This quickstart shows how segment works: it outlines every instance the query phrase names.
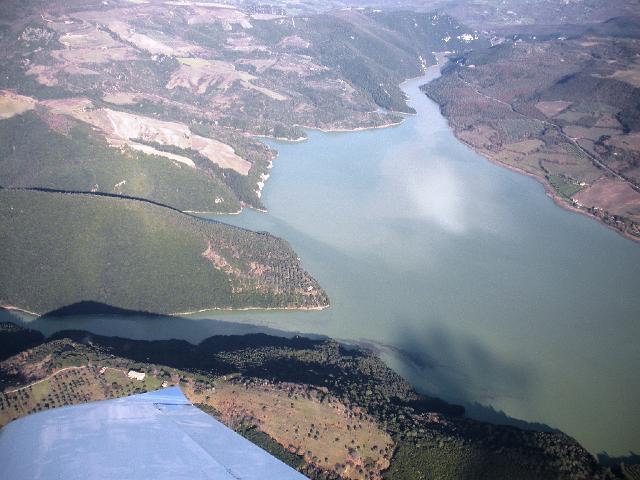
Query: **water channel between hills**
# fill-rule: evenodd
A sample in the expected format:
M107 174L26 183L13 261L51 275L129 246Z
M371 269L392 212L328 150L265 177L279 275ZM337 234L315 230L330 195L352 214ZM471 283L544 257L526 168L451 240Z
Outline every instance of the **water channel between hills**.
M272 329L306 332L381 345L385 360L422 390L468 406L477 402L530 422L541 422L565 431L594 453L605 451L614 456L640 450L640 298L636 285L640 268L640 247L591 219L556 207L536 181L492 164L456 140L436 105L419 91L419 86L438 73L433 68L427 77L406 82L403 86L418 114L393 128L343 133L309 132L309 140L301 143L269 142L279 152L263 194L268 213L245 210L242 214L215 218L254 230L268 231L289 241L311 273L327 291L333 305L325 311L211 312L159 324L138 319L88 320L84 326L73 320L73 327L108 334L150 339L174 337L197 341L211 334ZM487 409L469 408L470 415L486 418ZM40 329L69 328L64 320Z

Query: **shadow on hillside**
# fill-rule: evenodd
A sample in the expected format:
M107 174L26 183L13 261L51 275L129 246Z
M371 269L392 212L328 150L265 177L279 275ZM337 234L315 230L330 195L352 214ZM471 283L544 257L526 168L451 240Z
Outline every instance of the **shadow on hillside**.
M281 330L269 327L236 322L207 319L197 319L124 309L99 302L83 301L54 310L35 318L0 308L0 322L5 321L13 322L25 328L37 330L47 337L61 331L72 330L84 330L97 335L114 336L136 340L162 340L181 339L193 344L198 344L209 337L217 335L228 335L263 334L287 338L303 335L312 339L326 339L326 336Z
M77 343L98 346L110 354L138 362L151 363L189 370L195 369L220 374L236 372L238 368L215 356L222 352L234 352L267 347L281 347L295 350L312 348L327 337L316 336L300 336L295 333L226 322L217 322L221 328L213 329L209 321L195 321L189 319L123 309L96 302L81 302L55 310L31 321L14 312L0 309L0 361L21 351L49 340L70 339ZM171 332L191 333L198 341L176 339L174 334L164 338L149 339L149 332L156 334L164 330ZM121 331L133 325L144 326L146 332L142 338L135 339ZM119 327L112 331L100 331L114 326ZM204 331L198 327L207 327Z
M640 464L640 454L630 451L628 455L614 457L610 456L605 452L600 452L597 456L599 463L606 467L615 467L623 463L626 465Z
M40 332L32 330L24 330L13 325L22 325L22 320L17 314L0 308L0 332L2 332L2 341L0 341L0 362L24 350L39 344L44 340L44 336Z
M81 301L43 314L40 318L60 318L75 317L83 315L104 315L127 316L145 317L154 318L171 318L168 316L145 311L138 311L120 308L103 303L92 301Z
M34 329L49 337L71 337L78 341L88 341L87 333L103 336L99 342L115 345L120 353L134 359L162 363L171 358L182 365L199 366L197 355L204 352L195 345L206 345L209 338L217 335L237 336L231 343L236 349L244 340L247 348L265 341L264 335L289 339L300 336L315 340L328 339L326 336L277 329L263 326L210 319L193 319L124 309L101 303L87 301L66 306L33 319L0 308L0 322L9 321L29 329ZM485 387L487 391L502 390L504 383L525 393L532 387L533 371L516 362L499 359L477 340L456 338L444 328L432 328L426 332L406 332L400 348L367 342L350 342L380 353L391 353L409 365L411 371L399 372L418 385L425 376L434 375L430 384L438 385L438 392L418 387L418 391L429 396L435 395L465 407L468 416L479 420L531 430L554 431L551 427L540 423L532 423L510 417L503 412L474 402L467 388L469 379L479 372L485 377L496 378ZM473 358L474 368L471 372L455 373L448 365L459 365L462 356ZM113 343L103 337L121 337ZM154 346L143 340L161 341ZM253 338L241 340L247 333ZM135 351L145 352L139 355ZM218 366L224 371L224 365Z
M530 422L512 417L508 416L504 411L497 410L490 406L482 405L476 402L469 403L467 402L462 402L468 417L478 420L497 425L504 425L516 427L525 430L529 430L547 432L561 432L561 430L540 422Z

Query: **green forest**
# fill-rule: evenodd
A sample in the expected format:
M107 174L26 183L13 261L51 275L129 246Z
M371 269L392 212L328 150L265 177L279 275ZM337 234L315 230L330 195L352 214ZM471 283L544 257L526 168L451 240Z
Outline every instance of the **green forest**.
M170 313L212 308L249 308L319 307L327 305L328 299L316 281L303 270L296 255L286 242L269 234L257 233L215 222L209 222L147 202L100 196L3 189L0 194L0 262L3 266L0 276L0 302L40 314L81 301L98 301L122 308L163 313Z

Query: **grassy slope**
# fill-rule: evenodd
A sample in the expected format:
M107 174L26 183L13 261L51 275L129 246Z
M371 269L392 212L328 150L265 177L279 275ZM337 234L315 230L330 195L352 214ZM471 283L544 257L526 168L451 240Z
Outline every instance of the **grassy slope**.
M4 186L39 187L80 191L90 191L96 184L98 191L146 198L184 210L227 212L238 211L240 203L232 191L218 179L184 165L179 165L165 158L134 152L125 153L109 147L103 138L91 131L89 127L81 125L72 128L68 135L52 131L33 111L0 122L0 184ZM123 181L127 182L116 190L115 185ZM216 197L225 201L215 204Z
M299 306L310 300L293 292L293 282L314 285L319 292L319 286L301 269L294 253L285 242L272 236L254 233L225 225L208 223L168 209L137 201L81 195L1 190L0 195L0 264L0 302L41 313L83 300L99 301L120 307L164 313L219 307L272 307ZM288 273L289 277L275 275L275 279L253 278L239 280L236 275L214 268L211 262L202 256L209 242L235 249L240 255L233 267L239 271L249 271L248 263L252 261L262 265L276 265Z

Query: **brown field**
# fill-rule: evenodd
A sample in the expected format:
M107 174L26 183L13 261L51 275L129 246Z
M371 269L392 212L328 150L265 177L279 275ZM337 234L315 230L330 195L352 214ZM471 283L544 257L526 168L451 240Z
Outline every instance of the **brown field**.
M544 142L540 140L536 139L532 139L505 145L504 148L517 153L526 154L532 153L544 146Z
M559 101L542 101L544 102L539 102L535 105L537 109L541 111L546 117L552 118L560 113L569 107L573 102Z
M580 182L592 183L602 174L585 155L581 153L574 147L567 145L567 149L557 148L551 149L546 152L541 152L539 156L545 168L553 175L563 175Z
M274 66L278 60L270 58L268 59L257 59L247 58L245 59L238 59L236 64L247 65L251 65L255 67L258 72L262 72Z
M640 151L640 132L633 132L628 134L622 135L618 135L608 140L606 143L615 147L623 149L628 150Z
M104 95L102 98L103 101L116 105L129 105L134 104L143 98L139 95L134 93L128 92L115 92Z
M195 46L183 41L176 39L167 38L160 34L155 34L154 37L144 34L136 32L129 24L119 20L113 20L108 23L108 28L126 41L136 46L138 49L146 51L152 54L170 55L175 56L197 54L203 50L199 47Z
M507 151L503 151L498 153L490 155L490 158L500 163L537 176L540 176L540 168L538 159L532 155L527 155L523 156Z
M504 149L497 152L489 154L492 159L503 164L513 167L528 173L540 176L542 172L540 165L541 158L540 151L544 146L544 142L536 139L532 139L505 145Z
M600 40L595 40L591 41L583 41L577 42L578 44L579 45L583 47L591 47L603 44L604 42Z
M37 81L43 85L50 86L54 86L59 84L57 76L59 73L64 72L72 75L76 75L80 76L85 75L100 75L97 71L73 64L57 64L53 65L32 65L26 72L26 74L35 76ZM114 49L111 53L116 55L122 52L118 49ZM52 56L56 56L57 51L53 51ZM88 53L93 51L87 51Z
M134 150L141 151L147 154L161 156L175 161L179 163L184 164L192 168L196 168L196 166L192 159L187 157L171 153L158 150L148 145L136 143L137 142L129 142L127 145Z
M70 24L63 22L57 22L51 25L56 30L62 33L58 41L69 49L98 48L104 47L108 48L116 46L122 46L106 32L97 29L89 23L85 22L73 22Z
M95 69L94 64L103 64L114 61L125 61L137 59L137 52L129 46L116 41L107 33L98 29L90 23L77 20L61 19L49 23L50 27L60 33L59 41L67 48L50 51L50 55L56 62L46 65L32 64L27 70L26 74L36 76L36 80L43 85L51 86L58 85L57 75L62 72L73 75L100 75Z
M107 48L77 48L65 50L55 50L50 53L52 57L62 62L67 62L71 64L100 64L115 61L127 61L136 59L137 55L135 51L129 47L122 46L117 44Z
M350 409L335 399L327 397L322 400L318 391L305 389L295 385L244 385L227 382L216 382L215 391L197 393L191 388L187 390L188 398L195 403L205 403L219 411L224 422L230 426L248 417L264 432L291 451L303 455L307 462L325 470L337 471L345 478L361 479L367 473L374 479L381 478L380 472L389 466L388 456L392 450L392 439L371 420L361 415L358 408Z
M575 112L570 110L566 110L558 114L554 118L563 120L569 123L574 123L585 117L591 116L595 117L596 115L592 114L588 114L583 112Z
M209 60L198 58L179 58L181 65L178 71L174 72L166 86L169 90L178 87L183 87L202 95L211 87L224 91L238 81L245 88L257 91L273 99L282 101L287 99L287 97L269 89L255 85L251 81L256 79L256 77L246 72L236 70L235 66L231 63L223 61L213 60Z
M110 61L129 60L135 59L137 55L134 49L115 40L106 32L97 29L92 23L81 21L74 21L67 20L52 23L51 27L61 33L60 42L67 48L52 51L51 55L59 61L77 65L88 63L105 63Z
M260 13L250 14L250 19L261 20L273 20L281 18L285 18L285 16L283 15L272 14Z
M612 77L617 79L628 83L636 87L640 87L640 63L637 61L630 65L630 68L618 70L613 73Z
M258 92L268 97L278 101L282 101L287 100L288 97L268 88L263 87L255 85L249 82L242 82L242 84L245 88L253 90Z
M93 107L93 103L88 99L80 97L76 97L72 98L67 98L41 101L40 103L49 109L53 114L68 115L86 121L81 116L88 112Z
M251 37L243 35L238 36L229 36L226 41L226 47L230 50L238 52L254 52L259 51L263 52L267 52L270 50L265 45L255 44L252 42L255 40Z
M278 56L278 59L272 67L273 69L285 72L295 72L301 77L313 76L321 72L328 71L328 68L313 62L311 58L303 56L286 55Z
M18 115L34 108L37 102L35 99L6 90L0 90L0 120L9 118L15 115Z
M255 77L248 73L236 70L234 65L228 62L215 60L208 60L197 58L178 58L181 64L179 70L173 73L169 81L166 86L169 90L178 87L183 87L201 94L205 93L209 87L214 86L218 89L225 90L231 86L235 81L247 82Z
M210 4L210 7L205 7L202 3L192 2L191 4L190 13L187 17L187 24L211 23L216 22L229 25L237 24L246 29L252 28L249 17L244 13L232 7L221 5Z
M602 114L595 125L595 127L606 128L610 128L622 130L622 126L617 118L611 115L606 115Z
M589 187L575 195L573 198L586 207L596 207L615 214L629 216L636 219L640 219L640 194L631 188L628 183L617 179L602 177Z
M590 128L579 126L571 125L573 126L569 126L563 127L563 132L570 137L576 139L580 139L582 138L591 140L596 141L602 136L606 135L611 136L616 135L622 133L622 131L618 129L612 128L608 128L594 127Z
M487 154L488 150L486 149L492 147L491 138L495 136L497 132L488 124L478 124L470 129L460 130L456 130L456 135L466 143L480 150L482 154Z
M216 140L192 134L188 126L180 123L159 120L151 118L108 109L101 109L90 113L86 121L100 128L107 134L107 138L112 140L116 144L122 141L140 139L165 145L171 145L185 149L194 149L222 168L230 168L246 176L251 166L249 162L236 155L232 147Z
M309 42L296 35L292 35L294 36L289 36L282 39L278 45L284 48L301 48L306 49L310 46Z
M37 65L33 65L26 70L26 75L30 75L35 76L37 81L41 84L47 86L54 86L58 84L58 81L56 77L60 70L51 66Z

